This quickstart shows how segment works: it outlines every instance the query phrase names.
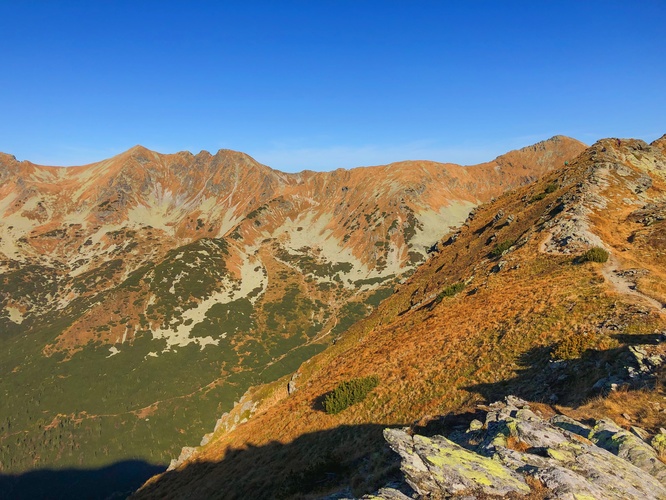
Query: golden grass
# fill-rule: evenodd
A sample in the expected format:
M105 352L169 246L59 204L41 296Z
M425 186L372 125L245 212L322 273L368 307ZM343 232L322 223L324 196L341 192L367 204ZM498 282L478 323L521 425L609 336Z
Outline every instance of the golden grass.
M531 447L526 443L514 436L511 435L507 437L506 444L507 448L517 451L522 452L526 452Z
M660 383L655 389L629 390L623 389L612 392L606 396L597 396L578 408L564 410L564 412L573 418L582 419L598 419L606 417L610 418L623 427L638 426L646 430L653 435L659 433L660 428L666 427L666 392Z

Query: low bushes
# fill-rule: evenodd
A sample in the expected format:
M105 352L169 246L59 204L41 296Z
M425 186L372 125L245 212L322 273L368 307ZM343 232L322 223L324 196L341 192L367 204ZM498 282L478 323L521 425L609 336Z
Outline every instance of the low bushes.
M495 248L491 251L489 255L492 257L498 257L502 255L508 249L515 244L515 240L506 240L495 246Z
M450 297L454 296L463 290L465 286L464 282L459 282L446 287L439 295L440 300L445 297Z
M580 263L587 262L592 262L605 263L609 257L609 253L604 249L600 247L593 247L580 256L578 260Z
M611 349L617 347L618 343L616 340L601 334L593 332L576 332L558 342L551 353L551 358L556 361L569 360L580 358L588 350L602 351Z
M544 199L547 195L552 193L556 191L559 187L557 183L550 183L545 187L544 191L535 195L530 199L530 203L533 203Z
M356 378L340 383L333 391L326 395L323 405L327 414L335 414L339 413L350 406L365 399L367 395L379 384L379 380L377 376L368 376L370 377Z

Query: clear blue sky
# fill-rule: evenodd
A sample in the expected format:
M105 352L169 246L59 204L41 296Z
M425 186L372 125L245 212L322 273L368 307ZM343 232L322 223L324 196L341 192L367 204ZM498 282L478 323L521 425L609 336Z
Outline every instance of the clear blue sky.
M138 144L162 152L234 149L248 153L261 162L280 170L327 169L386 163L406 159L427 159L471 164L560 133L591 143L606 136L637 137L650 141L666 133L666 0L585 1L445 1L283 0L261 1L0 1L0 150L39 163L55 165L83 164L111 156Z

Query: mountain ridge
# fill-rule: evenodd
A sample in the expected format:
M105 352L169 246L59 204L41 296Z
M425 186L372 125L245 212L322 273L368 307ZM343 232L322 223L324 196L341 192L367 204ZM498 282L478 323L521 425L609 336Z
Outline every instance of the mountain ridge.
M200 156L204 157L211 156L215 156L221 153L228 153L246 157L257 163L261 164L250 155L241 151L227 148L221 148L214 154L207 150L202 150L196 154L188 150L182 150L171 153L161 153L155 150L152 150L140 144L135 145L108 158L80 165L63 166L40 164L35 163L29 160L18 160L15 155L0 151L0 156L5 162L9 160L21 164L26 164L30 166L60 169L80 168L95 165L106 162L112 159L137 153L144 154L148 153L163 156L171 156L182 155L194 157ZM465 165L448 162L439 162L435 160L430 160L422 159L399 160L383 165L368 165L345 168L340 167L324 171L317 171L309 169L291 173L282 171L268 167L272 170L290 175L298 175L304 172L323 173L328 173L338 170L353 170L359 168L369 168L377 166L384 166L409 162L418 162L423 161L443 164L463 166L472 166L476 164ZM502 154L495 157L493 161L512 152L529 150L537 148L551 142L570 141L585 146L585 144L574 138L560 134L557 134L549 138L539 141L531 145L525 146ZM666 139L663 137L654 142Z
M385 484L401 480L395 461L380 432L383 427L408 426L411 432L443 420L462 420L466 429L478 407L512 394L534 402L541 411L561 413L575 419L610 418L655 441L666 420L661 408L664 392L659 382L666 355L661 339L666 331L666 260L662 250L666 236L666 157L661 143L647 144L639 140L613 138L599 141L566 164L535 183L506 193L474 210L461 227L445 236L437 246L437 252L370 315L353 326L333 345L301 366L292 376L250 391L197 450L189 450L171 471L152 479L135 495L137 499L186 494L191 498L216 498L223 487L227 498L258 497L319 498L329 494L348 499L372 493ZM320 403L340 382L373 375L380 383L367 399L336 415L326 415ZM584 262L585 251L601 244L610 255L606 263ZM541 483L530 483L538 489L531 498L545 498L549 493Z
M194 442L250 388L293 372L303 362L333 343L357 320L364 317L421 263L443 233L459 226L478 203L497 197L510 188L530 183L575 157L584 147L575 140L553 140L480 167L461 167L424 161L329 172L279 173L241 153L159 155L141 147L90 166L57 168L22 165L6 156L0 158L0 342L0 394L5 394L6 423L0 422L0 460L3 472L16 473L34 468L100 466L130 457L166 465L183 445Z

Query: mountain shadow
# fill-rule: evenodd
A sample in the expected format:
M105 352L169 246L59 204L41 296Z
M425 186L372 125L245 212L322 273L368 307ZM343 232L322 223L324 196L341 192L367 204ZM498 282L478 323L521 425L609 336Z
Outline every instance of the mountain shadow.
M193 462L181 469L167 472L155 479L132 497L142 499L180 498L197 499L222 498L227 499L264 498L303 499L318 498L336 493L357 498L401 479L398 456L385 443L382 431L388 426L375 424L341 426L299 436L289 443L273 442L260 446L249 445L242 448L228 450L219 462ZM660 374L658 367L651 371L641 371L641 362L636 356L636 350L645 351L646 346L662 349L662 335L610 335L612 348L580 349L574 352L564 350L561 344L536 347L524 353L520 360L522 368L514 378L499 382L473 385L465 389L481 394L489 402L500 400L510 394L529 400L577 406L593 395L608 389L610 382L634 390L653 385ZM472 419L483 419L482 410L468 408L433 419L422 427L412 424L412 429L424 435L448 434L454 431L464 432ZM568 354L566 360L553 361L552 352ZM312 401L313 409L320 410L323 396ZM411 427L406 423L398 427Z
M612 382L618 388L630 390L651 387L661 378L662 366L655 366L648 370L641 367L632 348L657 345L664 341L662 334L618 334L610 336L622 345L617 347L603 350L595 349L586 349L577 356L561 360L553 360L551 355L557 346L535 347L524 353L519 360L521 368L516 377L492 383L482 383L465 387L466 390L480 394L489 402L500 400L509 395L514 395L526 400L575 406L582 404L590 397L608 391Z
M138 498L239 499L275 499L316 498L339 491L358 496L372 492L385 485L401 478L399 456L391 451L382 434L387 425L372 424L348 425L302 435L289 443L271 442L262 446L249 445L243 448L229 450L220 462L193 462L183 469L166 472L135 494L132 498Z
M35 500L39 499L60 500L107 500L124 499L139 487L149 478L165 470L165 466L152 464L138 460L128 460L115 463L109 466L97 469L43 469L31 471L15 475L6 475L0 474L0 498L16 500Z

